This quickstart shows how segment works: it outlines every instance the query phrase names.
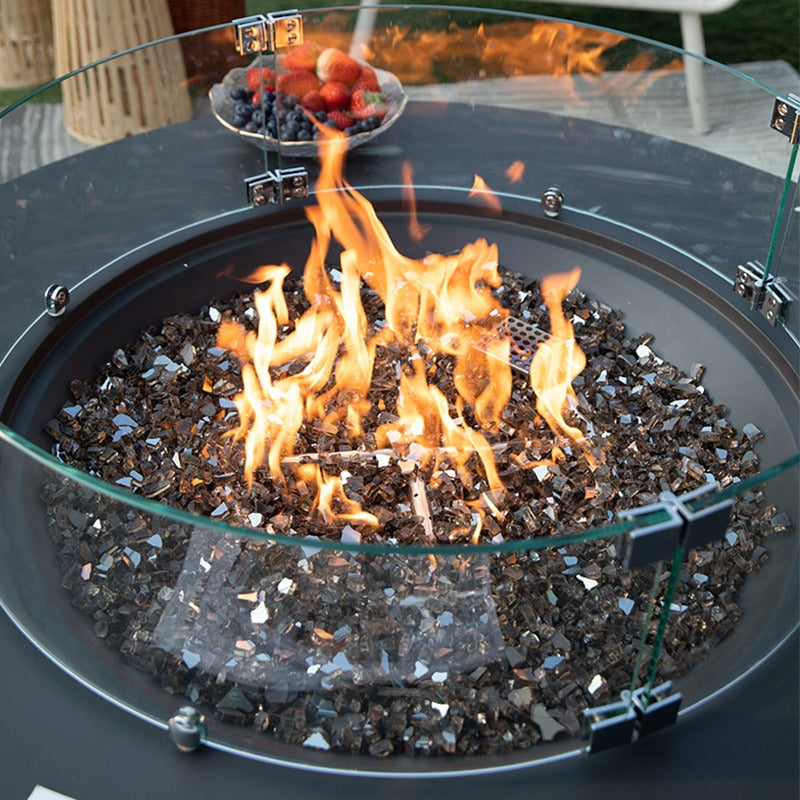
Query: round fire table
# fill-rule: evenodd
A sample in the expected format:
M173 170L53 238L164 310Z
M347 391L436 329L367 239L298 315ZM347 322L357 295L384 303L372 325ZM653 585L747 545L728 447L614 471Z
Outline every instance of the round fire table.
M282 797L453 792L469 797L491 790L520 798L534 787L554 795L626 797L673 786L687 797L758 789L789 797L797 785L798 429L797 231L794 126L797 102L716 64L704 63L712 133L694 133L684 91L685 52L554 19L454 9L381 7L369 38L354 38L351 10L276 14L188 35L194 52L218 53L221 37L240 50L241 65L209 86L189 75L195 119L86 150L11 176L0 188L3 235L0 456L4 553L0 572L7 742L3 757L5 786L23 797L38 783L76 798L272 792ZM617 356L649 387L672 391L661 420L680 481L644 477L589 524L543 525L532 501L498 509L476 478L472 525L492 519L472 543L396 542L391 525L368 538L366 529L315 523L321 538L303 538L266 499L234 518L225 503L200 515L158 503L171 479L150 485L132 461L107 484L98 480L119 441L160 442L159 431L137 432L138 409L118 405L93 476L74 469L82 457L60 433L94 425L74 379L86 380L145 330L150 337L171 314L203 314L203 326L220 322L215 303L251 289L244 279L265 262L302 270L315 236L309 218L333 196L369 205L399 252L422 270L481 236L498 245L500 265L522 275L517 300L495 293L518 317L496 335L512 339L521 375L547 335L527 298L543 276L581 266L583 300L571 294L576 342L587 350L591 376L577 380L578 398L618 368L589 342L585 320L621 309L626 337ZM389 114L372 130L351 129L343 182L332 186L309 141L285 141L256 129L271 116L268 81L292 78L293 59L330 47L372 64L389 92ZM405 450L399 461L417 476L403 513L436 536L445 514ZM718 420L685 441L680 409L708 392ZM597 451L615 465L614 435L595 429L589 400L576 409ZM161 369L190 376L195 353L142 362L142 382ZM221 391L204 389L223 412L204 412L200 427L235 416L234 391ZM574 474L553 459L531 481L564 477L548 502L555 507ZM124 54L61 80L99 82ZM347 237L340 219L324 261L336 271ZM37 110L33 98L0 116L7 127ZM537 589L506 604L507 580L536 583ZM115 582L133 589L127 601L108 599ZM333 608L356 609L332 630ZM189 461L170 451L178 481ZM600 640L621 650L613 657L592 649ZM158 64L160 43L140 51ZM554 438L576 460L582 449ZM715 462L695 454L705 440ZM723 103L739 103L735 121Z

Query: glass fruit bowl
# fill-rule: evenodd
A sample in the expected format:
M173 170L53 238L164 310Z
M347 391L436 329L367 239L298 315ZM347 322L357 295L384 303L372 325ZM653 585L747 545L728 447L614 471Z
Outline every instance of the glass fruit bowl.
M250 115L254 109L265 123L260 133L254 122L254 130L244 128L248 121L242 116L238 120L242 125L236 125L237 117L236 108L237 102L242 102L243 92L248 91L248 74L252 71L275 61L261 57L255 60L246 68L234 68L228 72L221 83L214 84L208 93L212 112L221 124L257 147L264 147L273 152L280 150L288 155L306 158L318 156L319 145L315 138L314 124L306 125L308 141L280 141L274 136L268 135L266 125L271 117L277 113L281 104L280 96L276 102L275 93L265 89L265 106L251 104ZM350 120L349 125L358 127L359 123L369 129L346 128L348 149L353 149L376 139L392 126L403 112L408 101L408 97L396 76L385 70L377 69L372 72L377 78L381 100L386 106L381 112L384 116L375 119L374 126L367 124L368 116ZM311 124L311 114L320 125L328 118L305 110L300 98L294 97L288 110L297 109L298 123L308 119ZM315 108L317 112L325 112L324 108ZM252 101L252 93L247 99Z

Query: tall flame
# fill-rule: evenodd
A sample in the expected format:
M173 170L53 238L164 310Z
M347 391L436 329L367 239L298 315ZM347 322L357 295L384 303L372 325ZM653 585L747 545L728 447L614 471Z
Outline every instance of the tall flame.
M416 206L416 199L413 187L413 168L407 160L403 164L401 170L401 174L403 186L403 197L408 207L409 223L409 234L415 242L421 242L430 229L430 225L421 225L418 220Z
M531 366L530 378L531 386L537 397L536 408L554 432L564 434L575 440L582 440L583 431L568 424L563 417L568 398L576 399L571 382L585 367L586 357L575 341L572 324L563 314L562 301L577 284L581 273L577 266L571 272L546 276L541 283L542 295L551 319L551 335L536 351Z
M255 332L230 319L220 323L217 342L240 360L243 390L234 397L240 425L229 434L244 443L246 480L252 485L258 469L266 462L270 478L290 490L286 469L292 469L295 480L316 488L312 509L327 523L348 522L376 527L379 520L346 494L343 480L293 456L297 438L305 422L314 421L330 432L344 431L353 441L364 437L363 422L372 407L370 392L378 349L389 347L400 356L397 419L380 425L374 433L375 445L392 450L399 459L415 461L434 477L443 459L451 462L465 487L473 488L475 467L479 466L488 489L470 503L479 515L471 537L479 537L486 508L499 520L504 513L495 505L504 494L490 442L478 427L490 432L500 429L504 409L511 398L510 341L506 328L507 313L493 292L501 286L497 247L480 238L454 255L431 254L418 261L399 254L369 201L342 178L346 143L343 133L321 127L321 170L317 186L317 204L305 210L316 233L304 268L303 289L309 308L297 319L291 321L282 285L291 271L287 264L262 266L249 277L263 286L253 294L259 323ZM555 432L581 439L581 431L567 424L563 416L573 380L586 363L560 305L580 276L578 268L569 273L544 278L541 291L551 318L552 336L536 352L531 366L531 385L537 396L537 410ZM385 324L370 324L361 301L362 281L381 298ZM454 404L428 379L445 362L453 364L451 382L457 393ZM340 245L340 285L336 286L325 265L333 239ZM465 422L468 407L477 427ZM437 362L436 354L452 357Z
M510 340L503 326L508 314L492 293L500 284L496 247L479 238L456 255L429 255L418 261L399 254L369 201L341 177L346 147L342 133L323 127L316 205L305 210L316 234L305 266L303 285L309 308L291 324L282 285L290 269L285 265L262 266L251 278L267 285L253 294L259 321L257 331L248 331L238 322L227 320L219 328L218 344L232 351L242 363L243 390L235 398L241 424L230 435L245 442L245 475L251 485L260 466L266 461L271 478L288 487L285 458L292 456L303 422L316 419L333 430L343 428L352 440L362 437L362 421L371 409L370 390L377 348L398 345L410 366L402 373L397 407L398 421L381 426L375 434L379 446L388 444L400 452L417 444L423 466L447 456L467 486L473 482L467 464L474 454L493 493L503 491L487 437L464 421L463 412L469 406L479 427L495 431L511 395ZM376 518L346 496L343 484L314 465L295 465L297 478L318 487L314 507L326 521L343 520L377 525ZM458 394L457 417L452 417L443 392L427 383L425 353L453 356L452 382ZM384 305L385 325L371 330L360 298L362 281L379 295ZM341 245L339 289L324 266L333 239ZM292 327L279 338L279 328Z

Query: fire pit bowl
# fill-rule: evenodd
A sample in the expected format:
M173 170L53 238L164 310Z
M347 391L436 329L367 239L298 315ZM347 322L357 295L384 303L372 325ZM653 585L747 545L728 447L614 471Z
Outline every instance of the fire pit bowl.
M611 32L520 14L382 7L367 39L351 10L299 15L305 40L351 52L402 80L409 105L383 137L350 153L340 176L334 159L298 164L287 147L258 154L219 126L207 104L207 88L191 81L197 118L41 165L0 185L8 276L0 285L4 322L0 367L0 519L6 547L0 565L0 599L9 617L43 653L93 691L169 732L181 750L207 744L261 760L335 773L433 775L511 769L647 737L728 689L793 637L798 621L798 413L797 235L791 216L796 148L778 129L794 106L717 64L705 71L765 114L758 164L737 161L694 132L683 89L693 57ZM262 348L283 347L317 297L341 330L358 329L377 354L369 395L352 388L325 396L325 415L309 415L272 462L266 454L247 473L242 385L262 358L274 359L260 390L298 385L331 328L317 327L312 348L282 363ZM575 340L587 366L569 377L575 399L551 425L536 371L548 346ZM435 428L456 438L420 445L412 423L398 422L415 391L414 376L435 382L449 412ZM477 331L467 370L483 376L503 342L511 355L509 402L496 423L488 421L505 372L459 384L459 344ZM404 340L390 310L409 296L431 306ZM459 302L429 289L437 270L471 277ZM92 80L125 63L125 54L64 80ZM245 43L253 25L282 31L288 20L280 14L233 31ZM271 444L290 426L289 410L264 421ZM441 334L440 307L453 305L458 334ZM358 344L335 345L336 378ZM579 283L555 294L547 275L572 275ZM289 308L283 322L275 287L280 274ZM268 315L260 295L279 308L270 341ZM0 116L3 127L30 108L25 104ZM261 396L254 408L278 408L275 394ZM186 92L185 82L165 74L165 84ZM326 506L327 478L341 482ZM468 398L477 380L485 401ZM463 460L453 440L473 447ZM711 124L726 112L709 104Z

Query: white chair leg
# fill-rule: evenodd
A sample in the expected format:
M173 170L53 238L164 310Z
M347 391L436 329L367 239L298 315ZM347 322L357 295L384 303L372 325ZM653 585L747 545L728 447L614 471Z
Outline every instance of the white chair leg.
M361 0L351 42L350 53L351 57L361 60L363 60L365 47L369 44L377 16L378 10L377 6L380 0Z
M708 109L703 72L704 64L702 60L686 55L683 60L688 104L694 130L700 134L708 133L710 129L708 117ZM684 51L705 57L705 46L701 16L697 13L683 12L680 17Z

